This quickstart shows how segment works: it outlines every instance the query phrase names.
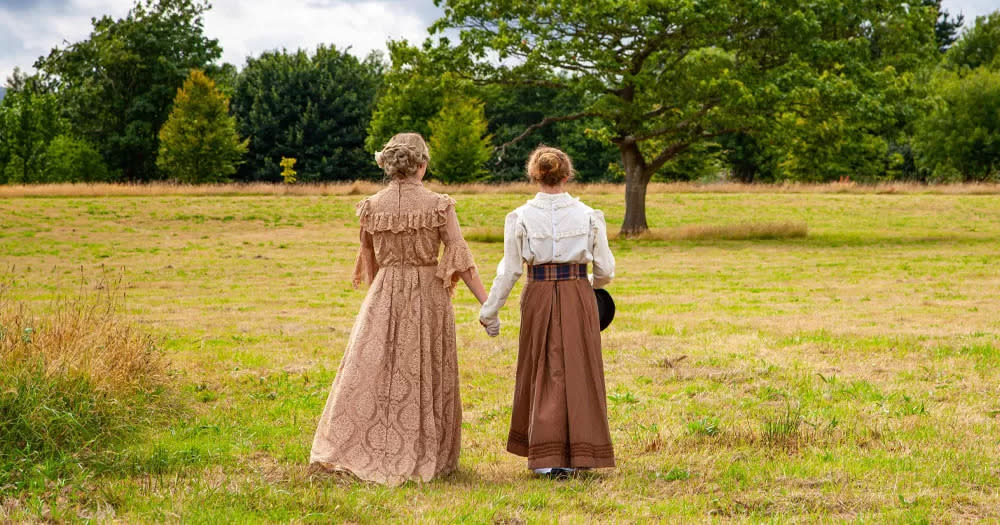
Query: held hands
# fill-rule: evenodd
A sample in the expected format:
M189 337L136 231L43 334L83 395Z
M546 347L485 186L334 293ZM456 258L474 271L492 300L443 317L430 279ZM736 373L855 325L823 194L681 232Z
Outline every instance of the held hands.
M496 337L499 335L500 327L500 322L498 318L487 320L480 317L480 323L485 329L487 334L491 337Z

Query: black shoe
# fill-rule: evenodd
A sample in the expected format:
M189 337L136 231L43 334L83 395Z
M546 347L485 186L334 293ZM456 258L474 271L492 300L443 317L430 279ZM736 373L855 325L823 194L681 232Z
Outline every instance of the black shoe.
M559 480L566 480L572 478L576 470L569 468L553 468L548 476L552 479Z

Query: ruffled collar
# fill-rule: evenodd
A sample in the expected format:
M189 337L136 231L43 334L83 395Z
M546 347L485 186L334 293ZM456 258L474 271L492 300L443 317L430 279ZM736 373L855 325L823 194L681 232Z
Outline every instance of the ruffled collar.
M548 209L553 207L558 209L574 205L578 200L566 192L555 194L546 193L542 192L538 192L534 198L528 201L528 204L541 209Z

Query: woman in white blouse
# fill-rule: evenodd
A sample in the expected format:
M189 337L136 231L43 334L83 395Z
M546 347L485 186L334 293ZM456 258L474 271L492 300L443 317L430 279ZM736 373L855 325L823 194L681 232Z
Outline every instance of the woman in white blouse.
M528 280L521 297L521 329L512 417L507 446L509 452L528 458L528 467L541 474L564 477L578 468L613 467L615 463L608 423L598 310L593 288L603 287L614 277L614 259L609 247L604 215L565 193L564 185L573 175L571 160L563 151L541 146L533 152L527 164L528 176L541 187L535 198L508 214L505 222L504 253L489 295L480 312L480 321L492 337L499 333L499 312L527 264ZM588 264L593 264L592 282L588 278Z

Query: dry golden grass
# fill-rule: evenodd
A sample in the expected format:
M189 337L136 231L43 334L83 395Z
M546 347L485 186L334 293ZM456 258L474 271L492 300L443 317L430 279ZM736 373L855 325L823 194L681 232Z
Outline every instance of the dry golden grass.
M202 196L233 195L359 195L373 193L382 187L374 182L358 181L350 183L337 183L290 185L263 183L249 183L193 185L158 182L143 184L81 183L71 183L0 186L0 197L96 197L119 196L160 196L179 195Z
M761 223L745 223L726 225L688 225L671 228L649 230L638 236L636 240L658 240L662 241L685 240L761 240L774 239L805 238L808 234L808 228L805 223L797 222L765 222Z
M4 510L10 501L6 496L50 480L88 477L103 471L120 471L120 447L148 431L155 421L163 421L176 412L177 404L164 356L150 337L137 330L122 314L115 288L102 279L93 287L82 287L75 298L55 301L54 305L40 314L31 305L9 301L6 291L12 280L0 274L0 364L0 521L10 521Z
M0 286L0 361L7 370L24 362L41 362L48 377L61 376L87 377L98 391L129 393L152 390L167 385L167 362L151 337L137 330L135 326L120 314L119 286L114 282L100 280L88 290L82 287L78 295L72 298L59 300L43 315L33 313L26 304L12 302Z
M374 193L383 187L383 183L368 181L286 185L267 183L243 183L192 185L157 182L143 184L71 183L28 185L0 185L0 198L33 197L167 196L172 195L207 196L242 195L366 195ZM935 194L958 195L1000 195L1000 184L984 183L934 185L906 182L873 184L841 183L810 184L804 183L760 184L725 183L700 184L689 182L651 183L648 188L649 194L690 193L752 194ZM426 186L435 191L456 194L530 194L536 191L536 186L527 182L499 184L443 184L430 180ZM594 195L624 193L624 185L611 183L579 184L573 183L568 187L571 193L582 195Z

